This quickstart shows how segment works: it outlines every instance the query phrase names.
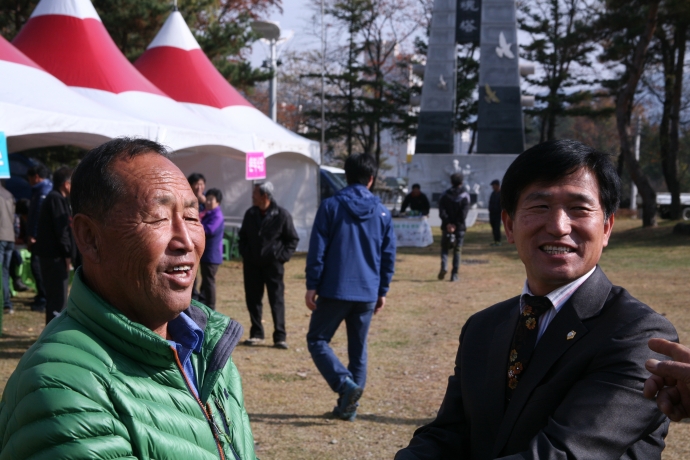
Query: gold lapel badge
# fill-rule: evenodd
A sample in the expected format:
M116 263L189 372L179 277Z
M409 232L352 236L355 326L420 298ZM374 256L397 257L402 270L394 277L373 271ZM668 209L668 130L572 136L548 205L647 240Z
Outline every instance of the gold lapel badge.
M572 330L566 335L567 340L570 340L574 338L576 334L577 333L573 330Z

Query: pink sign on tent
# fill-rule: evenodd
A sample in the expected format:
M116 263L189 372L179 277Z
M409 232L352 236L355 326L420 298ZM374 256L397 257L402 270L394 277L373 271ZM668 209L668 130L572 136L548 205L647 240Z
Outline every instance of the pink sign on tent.
M246 180L257 180L266 178L266 164L264 152L246 152Z

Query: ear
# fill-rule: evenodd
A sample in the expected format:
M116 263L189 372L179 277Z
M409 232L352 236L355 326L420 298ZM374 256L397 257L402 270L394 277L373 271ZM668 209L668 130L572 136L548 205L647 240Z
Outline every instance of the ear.
M84 260L96 264L100 262L99 248L102 241L99 224L90 217L83 214L78 214L73 217L72 228L76 244Z
M604 230L603 247L607 247L614 223L614 216L613 214L607 218L604 222Z
M505 210L502 210L501 215L508 243L514 244L513 227L514 221L508 214Z

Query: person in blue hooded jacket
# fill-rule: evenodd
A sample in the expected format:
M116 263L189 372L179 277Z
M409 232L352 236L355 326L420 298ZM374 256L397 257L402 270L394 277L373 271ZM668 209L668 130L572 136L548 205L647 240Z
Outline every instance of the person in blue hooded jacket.
M373 315L383 308L394 270L396 242L390 213L370 191L376 170L376 162L372 156L365 154L349 156L345 163L345 170L348 186L322 202L316 216L312 230L306 268L306 305L312 312L307 339L308 348L315 364L331 388L339 397L333 412L336 417L350 421L355 420L358 403L366 383L368 330ZM349 365L345 367L334 353L329 344L338 327L344 320L347 328Z

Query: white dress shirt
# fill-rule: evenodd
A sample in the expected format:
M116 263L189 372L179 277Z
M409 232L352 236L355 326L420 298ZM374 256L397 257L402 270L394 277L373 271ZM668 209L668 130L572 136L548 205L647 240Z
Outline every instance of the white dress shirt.
M538 343L550 323L565 303L574 293L592 274L596 270L596 266L587 273L570 283L559 288L545 295L552 302L553 307L542 315L539 319L539 329L537 339ZM520 302L520 312L522 313L525 306L524 295L534 295L530 290L528 284L528 280L526 280L522 291Z

